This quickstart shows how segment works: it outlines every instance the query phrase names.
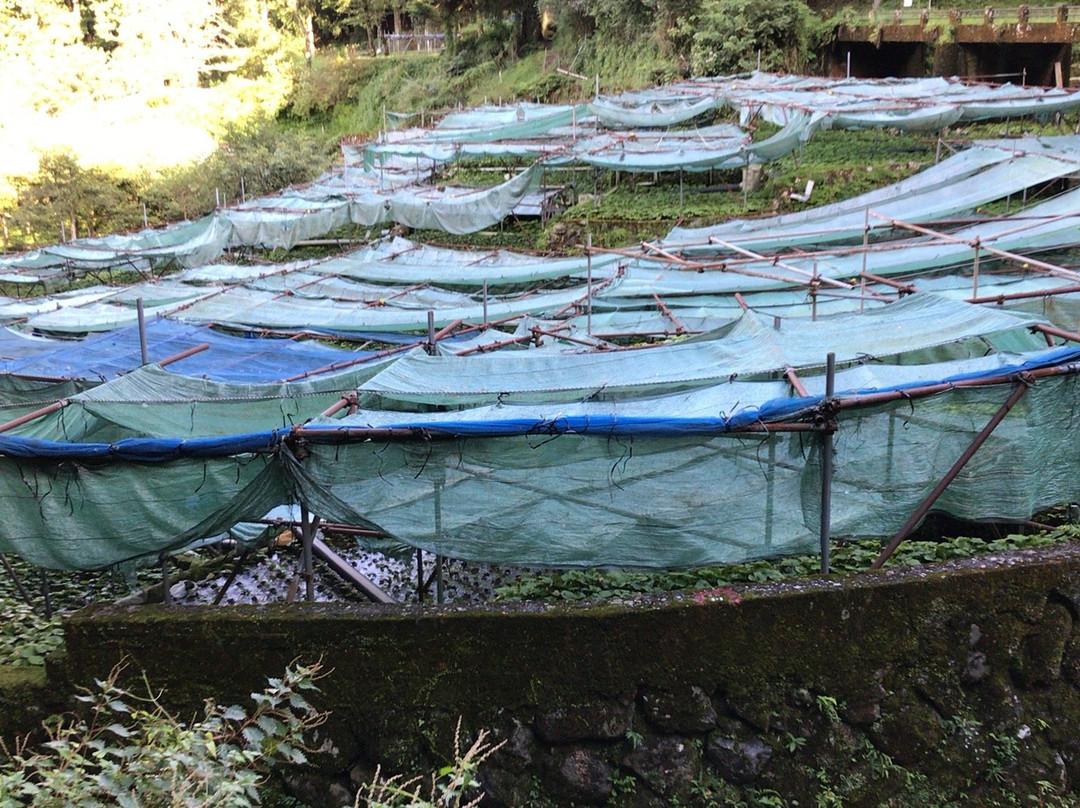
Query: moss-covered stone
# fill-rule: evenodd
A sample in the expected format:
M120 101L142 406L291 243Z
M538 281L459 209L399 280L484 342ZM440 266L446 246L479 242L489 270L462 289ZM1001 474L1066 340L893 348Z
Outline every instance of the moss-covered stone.
M1080 689L1080 654L1073 609L1080 586L1080 549L1066 546L986 560L746 588L742 598L712 602L679 595L576 608L533 605L463 608L297 604L265 607L94 609L75 614L65 624L68 657L49 674L78 683L102 676L122 657L164 690L169 703L189 711L207 697L240 702L294 659L321 659L333 673L321 684L320 705L334 713L329 728L342 753L321 763L342 776L380 764L407 774L443 765L451 756L458 717L466 740L483 727L514 741L514 749L493 760L493 783L512 800L526 791L533 802L607 799L599 779L623 777L633 744L651 736L704 754L713 724L739 743L752 738L773 752L752 782L755 789L774 789L790 804L842 799L845 806L960 802L972 782L989 779L1022 798L1050 784L1076 782L1071 770L1080 771ZM718 780L714 767L697 776Z

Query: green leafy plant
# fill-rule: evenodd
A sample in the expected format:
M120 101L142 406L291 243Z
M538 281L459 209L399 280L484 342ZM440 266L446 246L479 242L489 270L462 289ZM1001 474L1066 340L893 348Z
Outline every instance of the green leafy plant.
M835 697L826 695L817 695L816 700L817 708L826 718L831 723L835 724L842 722L838 711L840 705Z
M202 717L187 724L168 710L146 684L147 695L137 695L119 684L125 667L119 664L95 690L76 697L86 706L84 714L58 717L46 723L48 739L40 748L23 741L13 750L2 748L7 758L0 766L0 807L78 805L83 806L118 805L122 808L178 808L186 806L242 808L259 804L259 789L272 768L284 764L304 764L313 749L307 736L324 723L327 714L314 708L304 695L317 689L316 681L322 676L321 664L292 664L281 678L269 678L266 690L252 694L254 708L224 707L207 700Z
M6 619L0 623L0 664L19 666L39 666L44 664L45 657L63 644L62 629L59 618L47 620L39 615L24 602L0 597L0 606Z
M788 752L793 754L804 747L807 741L805 737L795 735L788 731L785 735L784 745Z
M461 723L460 718L455 731L453 761L426 777L420 775L407 780L400 775L384 777L380 769L376 770L375 777L358 791L354 804L356 808L474 808L483 800L484 794L478 791L477 771L481 764L504 745L505 740L495 744L490 743L488 730L481 730L470 747L462 753L461 746Z
M573 602L591 599L625 598L660 592L703 592L727 588L734 585L789 580L820 575L820 557L815 554L752 561L736 564L657 572L621 570L592 570L546 571L523 574L495 589L500 600L547 600L559 602ZM995 539L960 537L931 540L908 540L901 545L885 566L912 566L1020 549L1047 546L1080 538L1080 529L1070 524L1035 534L1013 534ZM836 542L832 550L830 567L833 574L846 574L864 572L881 552L881 543L875 540Z
M637 781L635 776L630 773L620 774L616 773L611 776L611 783L612 789L610 798L615 799L622 795L634 794L637 789Z

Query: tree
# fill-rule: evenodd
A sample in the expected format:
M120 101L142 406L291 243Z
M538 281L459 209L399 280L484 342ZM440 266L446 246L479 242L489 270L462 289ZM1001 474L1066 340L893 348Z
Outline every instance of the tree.
M17 0L0 0L0 74L5 78L0 84L0 101L9 120L13 113L38 111L48 113L55 113L90 91L100 93L108 83L105 77L106 54L85 45L80 16L61 3L48 0L28 3Z
M684 21L678 30L689 39L691 67L695 75L720 75L750 70L757 67L760 53L760 65L763 70L797 72L804 68L810 57L814 26L811 12L802 0L704 0L700 13Z
M123 76L129 90L134 92L159 90L165 86L194 87L199 85L204 73L212 69L221 72L239 57L233 38L234 30L225 19L220 4L214 0L84 0L84 23L88 36L95 46L108 53L114 70Z
M374 55L379 37L380 26L382 22L391 12L390 0L336 0L336 10L340 17L341 25L346 28L357 28L364 31L369 50Z
M82 167L69 151L44 153L40 159L38 172L35 176L16 178L14 182L18 196L16 208L12 216L13 224L30 244L48 243L81 237L130 228L138 221L136 203L120 184L102 170Z

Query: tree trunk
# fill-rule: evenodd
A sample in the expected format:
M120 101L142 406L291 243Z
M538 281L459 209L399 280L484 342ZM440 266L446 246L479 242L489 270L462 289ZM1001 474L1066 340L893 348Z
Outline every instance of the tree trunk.
M534 45L540 41L541 35L541 19L536 2L524 2L519 6L520 14L520 27L518 33L518 51L522 52L529 46Z
M394 35L400 35L404 33L402 29L403 28L402 11L401 5L399 3L394 5L393 10Z
M304 20L305 42L305 53L307 64L310 68L315 54L315 42L313 22L313 15L309 10L305 15Z

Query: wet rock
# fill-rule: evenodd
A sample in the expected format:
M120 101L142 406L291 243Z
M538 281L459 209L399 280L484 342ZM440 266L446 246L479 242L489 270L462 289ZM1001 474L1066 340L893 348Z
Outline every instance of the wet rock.
M905 766L917 765L935 752L945 735L945 730L938 714L915 694L905 689L883 702L881 719L869 730L873 742L876 747L893 758L899 764Z
M284 775L283 780L287 793L305 804L316 806L337 806L354 804L356 795L355 791L350 785L328 777L322 776L310 771L305 771L303 775L289 774Z
M644 739L639 745L625 756L623 764L630 769L653 790L664 796L672 796L684 792L699 774L701 761L698 749L681 738L668 736L662 737L649 736Z
M632 717L633 705L619 702L598 702L558 708L542 714L537 718L536 727L539 735L546 741L553 744L561 744L584 740L612 740L624 737Z
M961 675L961 681L967 684L975 684L985 679L991 672L991 667L987 658L986 654L981 651L973 651L968 654L967 661Z
M1035 630L1025 636L1021 642L1020 651L1014 660L1012 673L1015 681L1020 688L1028 690L1047 686L1060 679L1062 672L1062 664L1067 643L1072 633L1073 621L1070 612L1062 604L1050 602L1047 606Z
M703 733L716 726L717 714L710 698L700 687L692 686L681 692L660 691L646 692L642 697L642 710L648 721L661 732L670 733Z
M610 797L612 790L612 768L605 760L592 750L578 747L557 749L552 760L552 778L555 789L574 802L589 804L603 803Z
M512 771L497 765L485 765L480 768L479 778L484 796L483 805L489 808L516 808L530 804L534 796L532 792L534 785L532 777L523 777L520 772Z
M881 717L881 701L886 697L886 690L878 680L869 684L864 688L849 695L839 709L839 713L844 720L852 724L863 726L870 726Z
M737 783L751 783L760 775L771 758L773 751L771 747L758 738L742 739L715 734L709 738L706 748L706 755L724 779Z

